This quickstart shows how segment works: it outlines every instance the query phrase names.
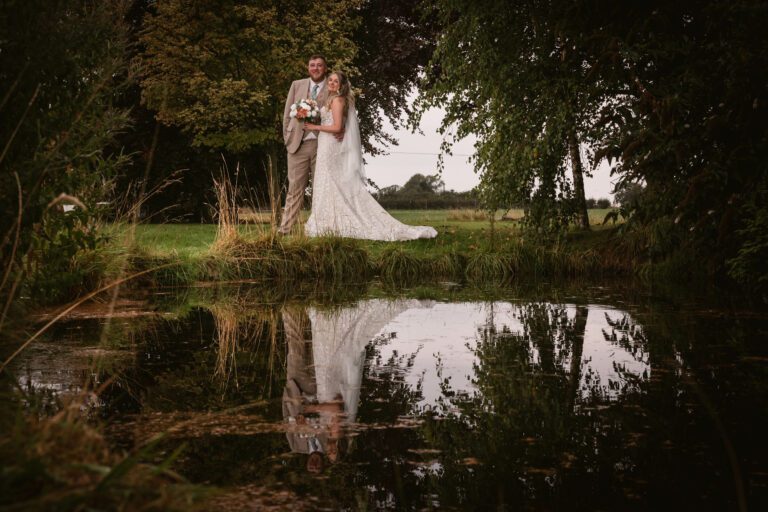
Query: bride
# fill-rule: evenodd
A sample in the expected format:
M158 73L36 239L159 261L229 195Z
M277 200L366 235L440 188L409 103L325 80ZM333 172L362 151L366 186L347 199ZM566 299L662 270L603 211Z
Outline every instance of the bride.
M411 240L421 238L434 238L438 232L430 226L412 226L401 223L386 212L367 190L362 161L362 152L357 115L354 106L354 98L349 81L342 72L334 72L327 79L329 101L321 110L321 125L305 123L304 130L319 130L317 156L312 187L313 191L311 214L305 225L305 233L312 237L331 235L352 238L388 241ZM342 141L338 141L334 135L343 130L345 134Z

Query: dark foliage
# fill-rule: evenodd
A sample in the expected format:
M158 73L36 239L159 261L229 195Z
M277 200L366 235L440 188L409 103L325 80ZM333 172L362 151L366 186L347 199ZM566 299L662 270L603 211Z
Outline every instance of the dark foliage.
M114 138L129 124L127 113L116 106L116 98L128 79L125 55L127 32L120 2L52 1L3 2L0 11L0 112L4 121L0 126L0 226L3 273L0 295L13 295L31 283L30 293L44 300L54 300L78 285L86 271L77 259L95 246L98 240L93 214L98 203L109 199L114 175L127 162ZM64 204L77 205L79 213L65 213ZM56 286L49 280L53 275L62 286Z
M360 24L353 38L358 48L353 64L360 71L353 84L361 91L357 107L365 152L373 154L380 153L376 143L387 145L397 142L383 131L385 117L396 127L402 124L401 118L410 113L408 100L410 94L415 93L419 78L434 51L437 34L437 27L433 18L426 15L423 8L425 2L405 0L369 0L364 2L359 12Z

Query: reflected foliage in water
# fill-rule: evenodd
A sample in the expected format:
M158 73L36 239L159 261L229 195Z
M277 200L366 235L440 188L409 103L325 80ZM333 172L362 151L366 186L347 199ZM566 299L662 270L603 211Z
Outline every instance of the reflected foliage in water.
M187 443L175 469L193 481L226 487L221 505L230 508L287 499L313 506L402 509L637 508L669 506L724 509L766 505L766 441L760 433L768 428L766 348L760 342L768 330L768 320L759 314L726 312L692 303L670 304L618 294L596 303L589 296L555 300L523 299L513 292L484 301L393 299L378 298L338 303L323 301L312 303L259 301L237 291L171 309L172 297L156 296L155 316L113 321L109 330L110 350L94 363L99 321L74 319L17 362L15 370L20 384L61 394L79 388L83 376L105 386L93 408L94 415L107 420L112 443L128 448L160 431L169 431L168 449ZM51 367L51 353L67 356Z

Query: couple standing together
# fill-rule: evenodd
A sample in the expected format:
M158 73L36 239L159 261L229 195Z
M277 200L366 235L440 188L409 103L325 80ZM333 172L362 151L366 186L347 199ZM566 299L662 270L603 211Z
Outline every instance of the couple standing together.
M311 213L304 227L305 234L311 237L329 235L352 238L388 241L411 240L419 238L433 238L438 234L434 228L427 226L412 226L401 223L388 214L367 190L363 167L361 139L351 84L344 73L336 71L327 76L327 63L322 55L313 55L308 62L308 78L293 81L286 101L283 122L283 133L288 155L288 190L279 233L287 235L297 220L304 202L304 191L309 181L310 175L314 171L312 187L313 193ZM305 123L290 115L291 105L303 99L314 99L320 107L321 125Z

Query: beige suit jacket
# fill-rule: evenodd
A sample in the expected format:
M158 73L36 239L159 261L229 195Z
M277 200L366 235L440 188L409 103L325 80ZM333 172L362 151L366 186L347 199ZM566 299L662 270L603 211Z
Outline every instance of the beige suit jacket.
M288 153L295 153L300 146L304 135L302 123L298 120L290 117L290 106L299 100L311 97L310 90L311 81L309 77L292 82L285 104L283 122L283 134L285 143ZM327 85L320 90L316 101L321 108L324 105L328 98Z

